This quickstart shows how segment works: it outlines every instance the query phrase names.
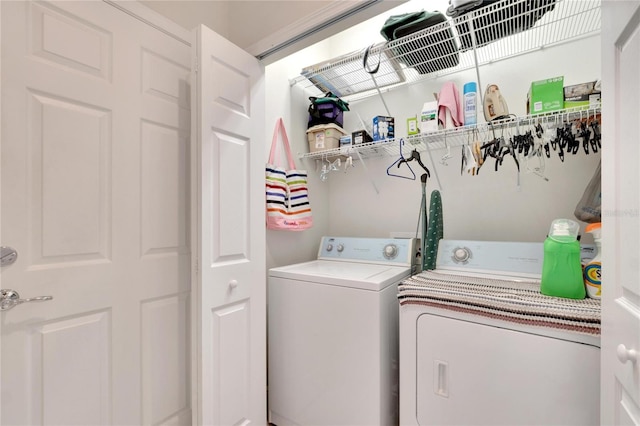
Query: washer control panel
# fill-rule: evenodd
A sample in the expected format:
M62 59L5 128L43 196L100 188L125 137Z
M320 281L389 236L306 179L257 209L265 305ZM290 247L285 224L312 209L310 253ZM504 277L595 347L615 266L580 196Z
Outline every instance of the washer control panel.
M328 237L326 236L322 238L317 259L354 261L408 265L412 264L417 253L416 239L372 238L346 237Z
M439 241L436 269L449 269L461 271L488 273L511 274L518 275L522 274L536 276L541 275L543 255L543 244L539 242L512 242L490 241L456 240L444 240Z

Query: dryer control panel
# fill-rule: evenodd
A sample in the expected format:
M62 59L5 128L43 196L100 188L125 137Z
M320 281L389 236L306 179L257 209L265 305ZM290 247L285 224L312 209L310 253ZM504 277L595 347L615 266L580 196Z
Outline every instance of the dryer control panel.
M341 260L354 262L375 263L411 266L414 262L418 253L417 248L416 239L412 238L370 238L348 237L334 237L326 236L321 239L318 255L318 259L325 260Z

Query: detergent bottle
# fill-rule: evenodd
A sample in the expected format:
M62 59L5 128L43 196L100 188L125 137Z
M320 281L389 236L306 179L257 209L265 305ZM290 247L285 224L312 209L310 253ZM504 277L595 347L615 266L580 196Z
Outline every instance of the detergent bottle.
M584 299L586 295L580 258L580 245L577 239L579 228L578 222L567 219L557 219L552 222L549 234L544 243L544 254L540 293L550 296L577 299Z
M592 234L593 236L596 247L596 253L593 259L592 259L585 265L584 272L584 282L588 297L597 299L601 299L601 222L589 224L586 228L585 231Z

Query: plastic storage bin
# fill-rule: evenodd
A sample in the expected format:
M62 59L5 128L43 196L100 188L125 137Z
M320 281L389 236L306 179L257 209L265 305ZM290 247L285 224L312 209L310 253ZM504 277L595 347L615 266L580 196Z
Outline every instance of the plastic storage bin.
M307 137L309 144L309 152L315 152L339 148L339 139L346 134L342 128L335 124L324 124L322 125L317 125L312 127L307 130Z

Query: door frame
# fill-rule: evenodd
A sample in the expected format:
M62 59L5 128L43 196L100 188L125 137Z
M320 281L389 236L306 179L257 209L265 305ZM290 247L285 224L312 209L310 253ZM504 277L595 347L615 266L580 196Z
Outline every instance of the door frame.
M1 355L2 351L2 343L1 332L0 334L0 394L1 396L2 371L1 367L2 363ZM2 40L2 8L0 5L0 47ZM0 99L0 130L2 129L2 103ZM0 162L1 164L2 142L2 132L0 131ZM1 187L2 189L1 173L0 174L0 206L2 202L2 194ZM1 47L0 49L0 74L1 76L2 64L2 60ZM2 285L2 275L0 272L0 289L4 288ZM0 424L1 426L2 411L1 407L2 405L0 402ZM2 241L2 228L0 225L0 245ZM0 78L0 95L2 92L2 83ZM0 208L0 224L2 223L1 212Z

